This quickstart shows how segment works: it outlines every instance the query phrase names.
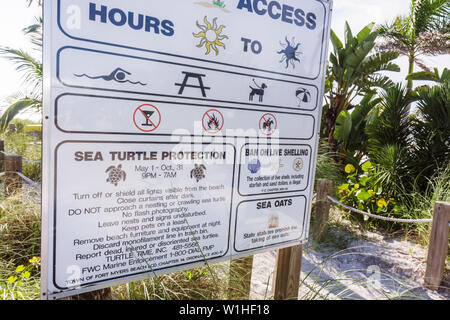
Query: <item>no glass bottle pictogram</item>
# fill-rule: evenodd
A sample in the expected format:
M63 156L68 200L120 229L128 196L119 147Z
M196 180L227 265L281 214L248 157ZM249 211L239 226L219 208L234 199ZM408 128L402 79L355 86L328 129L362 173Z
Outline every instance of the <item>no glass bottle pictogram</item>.
M135 125L140 131L147 132L151 132L157 129L161 122L161 116L160 112L157 107L150 104L143 104L137 108L134 112L133 116L133 120Z
M214 134L218 133L223 128L224 122L224 118L221 112L215 109L210 109L203 115L202 122L203 128L207 133Z

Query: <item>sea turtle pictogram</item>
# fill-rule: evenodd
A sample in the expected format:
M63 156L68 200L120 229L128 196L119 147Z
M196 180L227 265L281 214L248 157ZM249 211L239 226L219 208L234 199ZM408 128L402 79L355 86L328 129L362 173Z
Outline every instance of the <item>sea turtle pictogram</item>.
M190 175L191 173L191 178L195 178L197 181L198 183L201 179L205 178L205 175L204 170L206 170L206 167L202 164L199 165L197 164L196 163L194 169L192 169Z
M107 168L105 172L109 173L109 175L106 181L117 186L118 182L122 180L122 178L124 182L126 178L126 172L122 170L122 166L120 163L117 167L113 166L111 166L108 168Z

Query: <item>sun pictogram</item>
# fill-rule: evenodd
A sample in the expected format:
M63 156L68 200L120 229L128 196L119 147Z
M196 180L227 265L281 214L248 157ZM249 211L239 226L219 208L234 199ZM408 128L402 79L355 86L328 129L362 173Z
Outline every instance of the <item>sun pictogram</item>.
M208 21L206 15L203 20L206 25L201 25L197 20L196 25L201 31L197 33L193 33L193 36L197 38L201 38L200 43L196 46L200 48L204 46L206 49L205 55L210 54L212 48L215 52L217 56L219 53L219 47L223 47L225 50L225 44L221 41L229 37L221 34L225 26L223 25L218 26L217 22L217 18L214 18L212 24Z

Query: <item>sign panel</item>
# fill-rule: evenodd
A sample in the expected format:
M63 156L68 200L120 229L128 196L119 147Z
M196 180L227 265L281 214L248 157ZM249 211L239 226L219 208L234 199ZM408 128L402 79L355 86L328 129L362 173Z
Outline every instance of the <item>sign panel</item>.
M199 266L208 261L212 263L302 243L307 240L320 120L331 9L331 1L319 0L225 0L162 0L154 1L58 0L44 2L44 133L42 271L41 297L45 299L63 297L160 274Z

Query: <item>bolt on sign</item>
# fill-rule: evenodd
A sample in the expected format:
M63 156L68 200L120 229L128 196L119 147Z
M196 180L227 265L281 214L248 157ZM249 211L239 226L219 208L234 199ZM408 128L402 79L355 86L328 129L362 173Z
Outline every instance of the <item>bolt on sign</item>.
M42 269L42 299L53 299L82 293L148 277L195 267L261 252L305 243L308 234L328 44L332 1L318 0L224 0L151 0L56 0L44 2L44 136Z

